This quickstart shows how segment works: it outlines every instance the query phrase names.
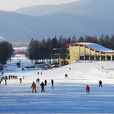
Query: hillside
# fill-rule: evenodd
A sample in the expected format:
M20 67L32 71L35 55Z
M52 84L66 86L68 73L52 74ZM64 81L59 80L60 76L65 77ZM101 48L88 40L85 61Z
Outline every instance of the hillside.
M63 35L64 36L70 36L77 35L75 36L88 35L93 35L100 36L102 33L107 34L111 34L111 36L114 32L114 25L113 27L114 19L113 13L114 7L113 8L114 1L112 0L85 0L80 0L80 1L72 3L52 6L49 5L31 7L29 8L25 8L19 9L14 12L0 12L0 27L1 25L0 32L0 36L12 42L29 42L32 38L39 39L57 36Z

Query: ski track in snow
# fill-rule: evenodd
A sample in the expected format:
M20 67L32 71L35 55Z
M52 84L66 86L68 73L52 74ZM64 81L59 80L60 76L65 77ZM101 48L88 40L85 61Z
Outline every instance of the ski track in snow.
M38 71L44 73L39 75L38 76L37 71L22 71L10 72L6 72L5 75L13 74L18 76L18 79L16 79L8 80L8 85L5 85L3 81L0 87L0 114L77 114L75 113L84 114L82 113L91 114L99 114L97 113L103 114L101 113L110 114L114 114L114 72L113 70L114 66L114 62L97 62L85 63L81 62L83 63L76 63L59 68L51 69L42 71ZM37 83L37 93L32 93L31 90L31 83L37 79L35 78L40 78L40 82L44 81L46 79L48 82L44 93L41 93L39 83ZM90 84L91 90L90 94L86 94L85 92L85 88L86 84ZM50 80L54 78L55 84L54 88L51 88ZM98 87L98 83L99 79L103 81L103 87L101 88ZM20 83L19 85L19 78L24 76L24 78L21 85ZM104 69L101 68L102 64L106 68ZM65 78L65 74L69 74L67 78ZM106 70L108 69L113 69L111 70ZM71 70L68 69L71 68Z

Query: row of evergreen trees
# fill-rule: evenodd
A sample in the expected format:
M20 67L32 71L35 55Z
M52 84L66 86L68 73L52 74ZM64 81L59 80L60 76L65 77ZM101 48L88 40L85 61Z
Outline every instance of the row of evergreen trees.
M12 44L6 41L2 41L1 43L0 41L0 64L5 64L8 59L12 57L11 56L13 53L13 49ZM1 67L0 66L0 68L1 68Z
M56 59L61 56L62 59L63 57L64 61L68 54L68 51L66 47L68 42L68 39L61 37L58 39L55 37L54 38L50 39L52 38L49 38L46 40L43 39L42 41L36 40L34 40L32 39L28 47L29 58L32 60L36 60L47 59Z
M31 60L45 59L56 58L60 57L63 58L63 59L65 63L65 59L69 57L68 55L69 53L67 49L67 44L79 42L90 42L99 44L111 49L114 49L114 36L112 35L113 36L106 35L102 35L102 36L98 38L99 37L93 36L82 36L79 38L75 37L77 36L70 37L66 37L60 36L58 39L56 36L53 38L48 38L47 40L43 39L42 41L36 40L34 40L32 39L28 47L29 56Z
M87 36L81 37L76 41L81 42L90 42L99 44L103 46L114 50L114 35L111 36L107 35L101 35L100 37L92 36Z
M34 40L32 39L29 44L28 47L28 51L29 57L31 60L46 59L56 58L60 57L64 60L65 60L67 56L68 59L68 55L69 53L67 49L67 44L78 42L91 42L96 43L102 45L106 47L114 50L114 35L111 36L107 35L101 35L101 37L97 38L99 37L93 36L82 36L79 38L75 37L77 36L70 37L66 37L60 36L59 38L55 36L54 38L48 38L47 40L43 39L42 41L38 40ZM12 44L6 41L2 41L1 43L0 41L0 64L5 64L8 59L10 58L13 53L13 49Z

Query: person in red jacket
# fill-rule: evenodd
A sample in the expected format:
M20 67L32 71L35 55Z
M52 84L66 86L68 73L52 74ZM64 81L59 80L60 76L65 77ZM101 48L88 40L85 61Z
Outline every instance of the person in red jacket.
M86 94L89 94L90 92L90 86L88 85L86 85Z

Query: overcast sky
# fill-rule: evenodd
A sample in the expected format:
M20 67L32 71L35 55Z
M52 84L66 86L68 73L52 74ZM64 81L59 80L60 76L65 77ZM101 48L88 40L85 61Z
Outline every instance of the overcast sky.
M19 8L24 7L36 5L47 4L56 4L67 3L76 1L80 1L78 0L0 0L0 10L3 10L12 11Z

